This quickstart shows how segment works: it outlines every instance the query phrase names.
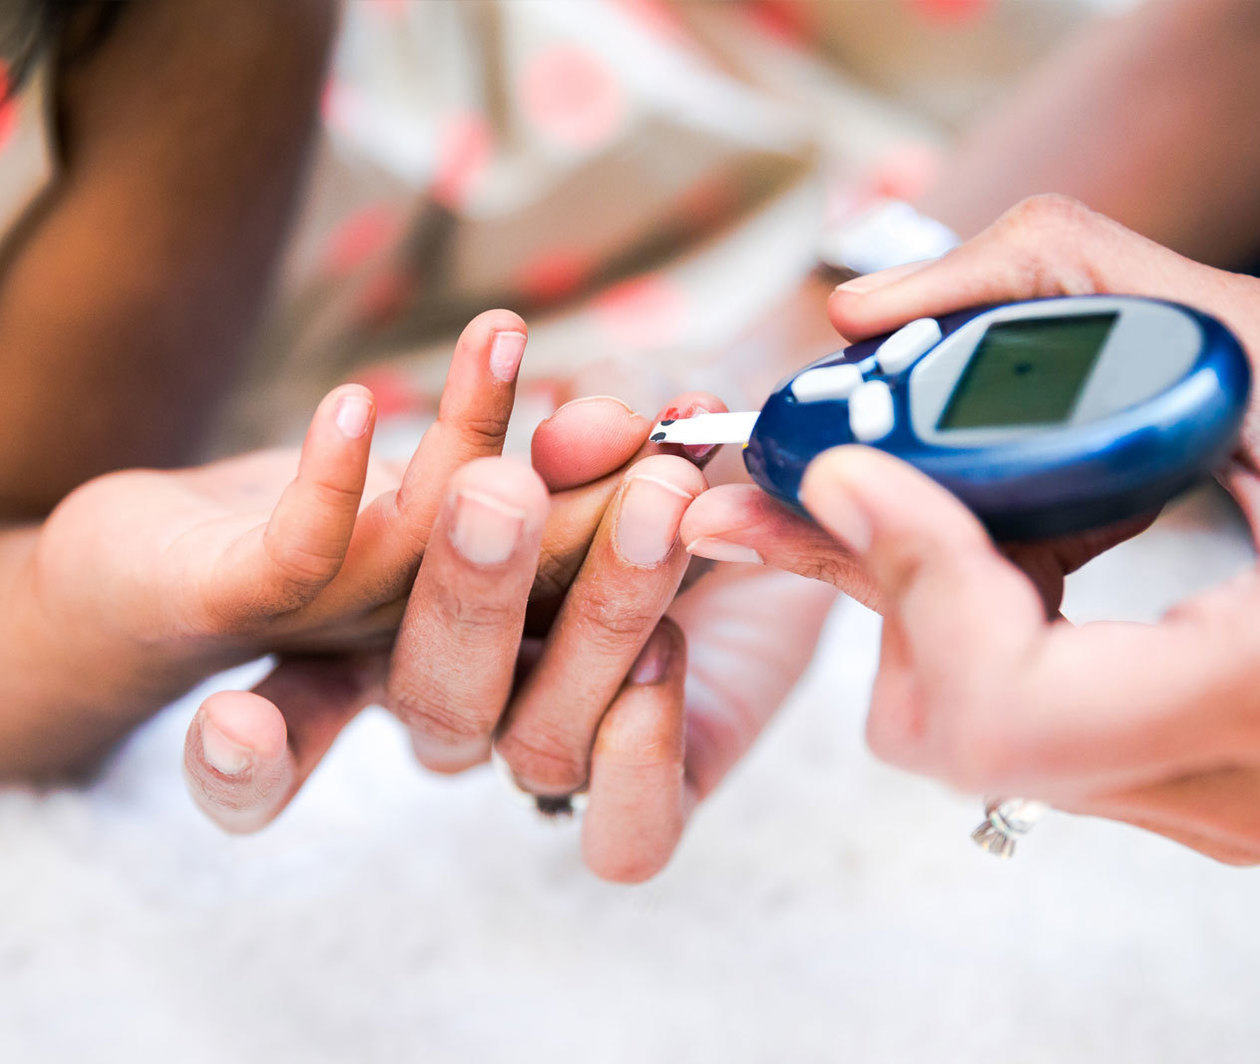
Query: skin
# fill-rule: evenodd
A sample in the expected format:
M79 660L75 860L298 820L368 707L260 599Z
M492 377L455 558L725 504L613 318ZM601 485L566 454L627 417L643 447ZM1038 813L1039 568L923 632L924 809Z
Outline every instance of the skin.
M178 464L195 456L214 408L234 380L242 351L256 324L305 171L338 7L332 0L260 4L247 0L170 0L128 5L102 43L76 62L60 64L54 89L61 167L58 180L0 257L0 367L7 385L0 396L0 419L7 429L0 469L0 514L21 519L45 515L72 488L101 473L130 466Z
M417 601L410 583L447 504L446 484L470 462L470 491L513 485L505 502L536 520L524 470L479 465L475 402L446 412L441 445L414 467L416 520L391 528L388 504L359 511L336 576L320 585L348 532L351 491L294 488L273 527L269 510L292 478L297 455L272 451L197 470L117 474L65 499L50 537L38 522L76 487L105 471L185 462L229 386L265 296L304 170L336 11L329 0L263 6L244 0L176 0L130 6L102 47L56 72L63 175L0 260L0 352L9 352L0 412L11 431L0 462L0 512L15 522L0 534L0 584L16 607L3 622L9 669L0 729L0 772L16 778L88 769L122 732L209 671L264 651L282 651L280 667L254 694L224 693L189 730L188 765L194 793L212 815L241 831L271 820L315 766L345 720L373 697L444 709L447 722L477 733L468 751L453 760L421 713L412 717L422 755L454 767L482 748L488 710L438 667L418 678L414 639L391 664L388 645L405 612L432 619L442 607ZM1219 102L1253 98L1255 21L1245 0L1181 0L1098 29L976 130L921 206L966 234L1019 194L1061 186L1175 246L1224 262L1239 252L1240 208L1256 184L1248 114ZM664 865L679 822L750 744L807 658L830 596L827 588L734 564L701 579L669 607L687 645L655 683L616 686L603 665L595 703L582 705L591 744L546 720L542 689L514 686L497 720L521 720L521 731L502 735L510 766L548 791L572 784L589 765L586 859L601 875L633 881ZM535 439L533 466L552 495L519 649L526 651L568 605L565 593L646 435L647 421L604 399L559 414ZM735 349L734 368L754 396L780 374L833 344L808 284ZM610 656L627 667L650 629L677 558L638 573L598 546L627 596L605 602ZM611 767L635 758L629 736L649 737L661 773L677 773L677 720L684 735L682 811L610 782L631 778ZM142 590L164 533L220 556L192 600L170 571ZM1075 541L1021 560L1051 602L1055 578L1095 547ZM220 778L205 760L200 725L221 711L228 763L240 763L231 741L244 741L251 769ZM1132 83L1164 85L1169 71L1191 72L1175 94L1143 93L1179 105L1159 111L1164 123L1134 124ZM853 588L863 567L811 545L792 567L829 567L835 580ZM403 470L368 464L364 496L376 500L403 487ZM772 597L788 623L731 619ZM501 621L478 651L502 661L512 627ZM325 521L306 521L302 496L340 498ZM300 545L273 573L266 544ZM323 454L328 415L320 413L308 446ZM1196 210L1169 210L1168 188L1187 193ZM34 552L57 580L30 581ZM82 583L87 570L107 578L112 595ZM134 514L154 514L164 528L139 528ZM552 654L552 675L581 671ZM1216 151L1228 151L1229 167L1202 163ZM676 466L677 486L689 492L691 474ZM635 607L640 580L653 608ZM590 604L567 608L569 628ZM604 741L601 721L620 722ZM1170 157L1197 160L1174 170Z
M503 489L535 519L539 478L550 496L524 619L527 658L568 601L566 593L632 460L660 451L645 444L649 421L611 399L580 402L548 420L534 441L535 474L516 463L478 465L477 457L495 455L510 392L490 381L485 405L470 395L483 380L460 344L438 427L406 470L363 460L368 436L340 440L335 423L340 402L363 392L337 390L316 413L296 481L294 451L259 452L201 468L158 471L197 453L201 432L230 386L262 305L305 169L337 6L320 0L279 7L238 0L175 0L163 5L131 4L99 47L54 71L61 169L58 182L7 245L0 267L0 352L11 351L0 410L12 432L0 461L0 512L14 523L0 533L0 585L8 592L3 654L10 659L0 720L0 776L47 780L88 771L126 730L208 673L263 652L280 652L280 664L255 695L224 693L207 713L223 712L220 760L240 762L234 739L258 743L244 780L219 774L205 759L201 715L189 734L188 772L197 800L237 831L266 823L284 807L350 716L368 700L387 700L409 723L422 751L436 730L424 712L458 694L458 671L418 655L412 638L390 663L391 644L406 610L432 628L453 554L437 552L418 595L410 587L446 505L446 482L466 465L469 491ZM634 605L642 582L661 611L680 577L681 551L671 545L668 564L623 574L620 598L605 595L594 632L615 630L618 646L598 664L605 677L628 670L657 622ZM679 727L681 651L661 682L643 683L601 749L606 764L631 756L646 713ZM640 878L666 861L672 847L604 847L593 861L614 878ZM684 596L697 640L709 639L703 605L729 594L726 582L706 581ZM746 727L723 739L720 753L695 743L702 764L730 763L756 732ZM676 454L651 476L699 490L694 467ZM568 611L567 634L598 588L600 567L591 565ZM509 632L482 633L482 651L506 657ZM770 715L776 679L753 705L758 720ZM621 678L600 684L607 707L620 705ZM595 807L623 790L591 782ZM826 602L813 588L790 582L801 602ZM652 842L653 834L624 823L622 837ZM593 760L570 733L573 759ZM452 719L463 728L466 697ZM602 718L592 703L588 730ZM449 643L468 652L460 632ZM682 408L706 400L683 395Z
M370 393L354 384L335 389L316 411L299 459L290 451L263 452L183 471L130 470L97 478L70 494L44 522L6 533L1 560L12 609L6 620L4 712L0 716L0 773L7 777L51 775L88 766L128 728L211 670L269 651L322 652L389 646L439 508L446 479L462 464L499 450L512 404L513 382L496 380L488 370L489 351L500 334L524 335L524 323L511 312L493 311L476 318L458 343L438 418L405 469L369 464L373 409ZM578 520L554 525L543 581L546 592L567 583L587 532ZM342 426L347 404L359 414L349 433Z
M842 447L816 458L802 483L802 501L832 542L803 520L720 487L696 500L683 523L684 541L723 539L760 550L768 562L853 584L886 618L867 732L872 750L897 765L940 778L966 791L1040 797L1064 809L1131 822L1231 864L1260 861L1260 747L1255 730L1260 653L1251 621L1260 605L1260 578L1254 571L1184 602L1155 625L1096 623L1073 628L1048 609L1044 577L1065 547L1059 543L1033 553L1041 562L1023 570L989 539L978 522L957 500L916 470L870 447ZM837 288L829 307L835 325L853 337L879 333L913 319L978 304L1057 295L1124 292L1179 300L1206 309L1232 328L1252 355L1260 349L1260 280L1194 263L1063 197L1040 197L1021 204L970 243L932 264L873 275ZM1235 464L1222 476L1257 534L1260 509L1254 410ZM1078 541L1073 558L1089 553L1089 541Z
M1237 266L1255 256L1260 225L1260 197L1255 192L1260 171L1260 144L1251 134L1260 76L1254 57L1260 44L1260 8L1251 0L1162 0L1113 17L1092 20L966 131L933 187L920 199L919 208L970 238L1022 197L1052 191L1067 195L1178 252L1214 265Z

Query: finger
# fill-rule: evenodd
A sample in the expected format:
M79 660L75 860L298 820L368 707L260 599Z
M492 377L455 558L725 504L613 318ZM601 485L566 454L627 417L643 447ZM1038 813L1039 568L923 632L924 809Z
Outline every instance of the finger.
M1223 308L1219 273L1194 264L1066 197L1050 195L1029 198L1010 210L979 236L925 267L900 274L869 275L838 286L827 304L832 322L845 337L860 338L888 331L916 317L933 316L982 304L1052 296L1119 291L1180 300L1217 312Z
M932 769L953 779L980 771L979 759L990 747L966 734L976 719L998 714L1044 630L1041 598L1031 583L997 551L976 518L952 495L917 470L882 452L850 445L828 451L809 465L802 483L801 500L818 522L859 556L875 584L886 617L879 670L867 730L868 741L878 756L916 770Z
M304 606L332 581L343 563L356 520L365 478L375 413L371 393L357 385L346 385L333 390L318 406L304 442L295 479L285 488L268 521L245 534L224 553L204 593L210 609L227 625L268 617Z
M591 744L598 722L675 593L689 559L676 537L686 505L705 487L703 474L685 459L658 454L633 465L601 524L592 546L550 632L543 655L510 708L497 748L524 789L541 795L565 795L581 788L587 780Z
M407 466L399 488L375 500L363 515L364 539L370 552L370 569L387 589L382 595L406 593L445 495L445 485L456 469L475 458L500 455L512 409L517 374L528 336L524 320L508 310L491 310L478 315L465 329L456 344L435 422L429 427Z
M605 396L591 396L574 400L562 406L537 426L531 441L531 458L533 466L551 491L556 492L586 484L608 475L628 463L646 442L652 424L618 399Z
M286 807L349 720L373 700L380 685L381 658L375 657L354 661L346 659L285 659L251 692L219 691L205 700L188 728L184 753L184 770L191 797L209 818L230 833L255 832L273 820Z
M1057 617L1062 601L1065 578L1093 558L1146 530L1159 514L1150 513L1101 528L1050 540L1005 543L1000 546L1002 553L1030 579L1041 595L1047 618Z
M800 494L809 510L863 559L883 596L886 620L881 661L868 724L868 740L877 754L895 763L941 776L964 790L1051 797L1065 785L1095 789L1134 786L1217 763L1250 737L1256 698L1247 668L1258 648L1249 647L1255 583L1241 582L1183 605L1157 626L1100 623L1079 628L1045 624L1037 591L994 549L976 520L957 500L914 469L881 452L846 446L826 453L809 466Z
M509 698L523 629L527 601L537 565L540 540L548 509L548 494L539 476L523 461L502 457L476 460L457 471L450 480L446 502L424 556L392 657L386 705L408 726L417 755L425 766L440 771L457 771L483 761L489 753L490 739Z
M683 709L686 647L682 632L671 620L662 619L632 667L624 685L600 723L592 754L589 802L582 824L582 847L585 864L599 877L622 883L639 883L658 873L669 860L681 836L684 820L684 750Z
M699 496L686 511L679 534L689 554L718 561L763 564L831 584L869 607L879 609L875 587L853 554L820 526L785 507L753 485L733 484L716 486Z
M1230 864L1260 864L1260 771L1253 767L1233 766L1203 773L1183 776L1148 786L1091 797L1076 804L1074 810L1135 824L1168 837Z
M685 772L689 809L709 795L754 742L795 683L813 654L821 626L836 596L829 585L770 569L732 568L712 572L676 599L669 612L686 634L688 657Z
M957 646L983 648L974 664L980 664L983 656L1007 655L1028 644L1041 629L1042 615L1039 596L1029 581L999 553L976 518L959 500L918 470L881 451L853 445L828 450L808 467L801 488L801 501L820 524L858 557L870 573L883 603L886 617L904 632L916 666L926 678L958 671Z
M624 462L597 479L553 495L551 514L544 534L539 568L528 623L531 631L544 632L552 623L563 598L584 560L596 531L611 501L623 482L626 468ZM596 410L593 404L583 409L580 404L570 404L576 411L571 421L550 426L546 446L547 451L580 448L581 438L570 431L581 427ZM686 393L664 409L681 408L696 411L722 412L726 409L721 400L706 393ZM647 438L649 424L645 423L637 450L630 456L632 461L665 453L683 454L683 449L651 442ZM706 454L698 458L683 456L701 468L712 455ZM556 476L554 465L550 475Z

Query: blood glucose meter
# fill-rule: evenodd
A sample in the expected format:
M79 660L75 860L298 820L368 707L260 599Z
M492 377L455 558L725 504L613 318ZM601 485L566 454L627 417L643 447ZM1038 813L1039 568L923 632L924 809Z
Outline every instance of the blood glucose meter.
M1200 312L1174 303L1130 296L1082 296L1028 301L915 320L891 334L858 343L809 365L777 387L760 412L712 414L659 423L651 439L684 444L743 442L745 466L762 489L796 507L804 468L821 451L842 444L867 443L911 463L959 497L999 540L1038 539L1089 529L1154 510L1220 464L1231 450L1246 408L1250 379L1249 365L1238 341L1222 324Z

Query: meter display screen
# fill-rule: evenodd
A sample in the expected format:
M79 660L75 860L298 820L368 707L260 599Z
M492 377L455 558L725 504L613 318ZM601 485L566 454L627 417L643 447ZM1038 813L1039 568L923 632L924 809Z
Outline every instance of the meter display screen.
M1069 420L1085 383L1119 314L1106 313L1011 321L992 325L984 334L960 376L936 427L941 430L1056 424Z

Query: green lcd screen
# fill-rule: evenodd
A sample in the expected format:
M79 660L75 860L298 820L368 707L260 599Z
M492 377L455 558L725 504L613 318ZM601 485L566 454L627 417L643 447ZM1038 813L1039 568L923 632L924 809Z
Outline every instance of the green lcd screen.
M1118 315L1110 313L1013 321L992 325L984 334L955 387L936 426L938 430L966 429L1061 423L1070 417L1081 391Z

